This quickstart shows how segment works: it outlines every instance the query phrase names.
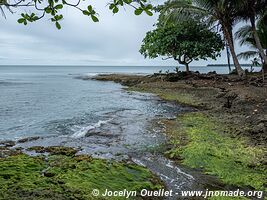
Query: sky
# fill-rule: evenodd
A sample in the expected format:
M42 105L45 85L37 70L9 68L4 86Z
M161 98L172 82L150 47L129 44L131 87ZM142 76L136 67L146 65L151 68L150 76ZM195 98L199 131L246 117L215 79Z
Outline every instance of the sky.
M139 52L142 41L147 31L154 29L154 25L157 19L157 14L151 17L144 14L140 16L135 16L131 7L126 7L117 14L114 15L107 7L108 0L92 0L90 2L99 14L100 22L94 24L90 19L71 7L65 8L62 12L64 19L61 23L63 29L57 30L54 24L50 22L47 17L37 22L25 26L17 23L17 19L19 18L22 11L29 11L24 8L13 9L14 15L5 10L7 18L0 17L1 30L0 31L0 65L88 65L127 66L131 65L136 66L142 66L155 65L160 66L164 65L177 67L178 63L172 60L162 60L162 58L152 59L145 59ZM213 60L193 62L192 65L199 66L210 64L226 63L226 53L224 51L217 61ZM153 0L154 5L160 4L164 0ZM247 49L236 47L237 53ZM246 63L245 60L240 62Z

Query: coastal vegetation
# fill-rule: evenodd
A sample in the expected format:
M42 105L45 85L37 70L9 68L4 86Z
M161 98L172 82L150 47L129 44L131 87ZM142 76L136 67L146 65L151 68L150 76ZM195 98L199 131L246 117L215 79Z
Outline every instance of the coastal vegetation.
M58 147L46 148L36 147L28 150L34 149L38 152L44 152L48 151L50 155L41 155L33 157L18 151L9 156L0 158L0 199L13 199L17 200L26 199L30 199L34 200L39 199L45 200L46 199L64 200L69 199L82 199L87 200L92 199L124 199L124 197L104 197L100 195L95 196L91 193L94 189L98 189L101 195L106 189L113 191L118 191L126 189L128 191L140 191L143 189L154 190L159 189L164 187L161 181L146 168L131 163L111 161L93 158L86 155L74 155L77 151L71 148ZM12 150L5 149L5 153ZM134 199L139 199L139 197L134 197ZM2 148L0 152L4 152Z
M147 33L140 50L140 53L144 55L144 57L155 58L161 56L166 56L167 59L172 58L178 62L178 63L186 66L186 71L189 72L190 71L189 66L190 63L195 60L211 58L215 59L220 53L224 46L222 41L220 35L210 31L205 25L199 23L195 20L189 20L185 21L179 21L179 23L171 24L166 25L159 21L156 29Z
M229 48L232 56L236 71L240 77L244 77L245 73L240 64L234 45L234 33L233 31L236 24L241 20L246 21L250 20L250 28L251 32L250 36L253 37L254 45L257 49L263 64L266 63L267 59L266 49L264 49L264 38L260 37L259 31L263 31L263 35L266 35L266 28L256 29L256 22L259 17L260 19L262 27L266 27L266 18L267 2L264 0L251 0L239 1L221 0L217 1L207 0L195 0L191 1L185 0L169 0L163 5L158 7L157 9L160 13L159 20L167 27L171 24L179 24L183 21L198 20L198 23L202 23L209 27L211 31L222 33L224 40L225 40L227 49ZM245 34L239 34L239 39L246 38ZM184 51L188 50L186 45ZM191 51L195 50L192 46ZM180 43L179 39L176 44ZM152 33L148 33L148 37ZM211 38L207 38L208 41ZM200 51L198 55L201 55ZM151 44L153 43L150 39Z
M18 19L18 23L26 25L29 23L35 22L42 19L46 17L53 23L54 23L57 29L61 29L61 21L64 20L62 9L69 7L69 8L73 8L82 14L90 18L94 22L99 22L98 14L95 10L91 4L86 1L85 4L80 1L74 2L63 0L51 0L45 1L39 0L41 1L31 0L14 1L0 0L0 11L5 18L5 9L12 13L14 13L13 9L21 8L27 8L30 10L21 14L21 18ZM140 15L143 12L150 16L153 15L152 10L152 5L145 0L140 0L136 1L132 0L115 0L113 1L107 2L109 10L114 14L118 13L120 9L127 5L133 8L136 15Z
M242 27L235 33L236 40L237 38L240 42L241 47L242 46L246 45L250 47L251 50L246 51L239 54L238 53L238 57L243 58L246 60L250 58L254 59L253 58L257 61L261 62L265 72L267 69L267 65L261 55L256 45L256 42L253 36L252 29L250 25L246 25ZM262 47L265 51L267 56L267 27L265 23L267 15L263 16L263 14L258 21L257 24L257 29L256 27L257 34L261 42Z

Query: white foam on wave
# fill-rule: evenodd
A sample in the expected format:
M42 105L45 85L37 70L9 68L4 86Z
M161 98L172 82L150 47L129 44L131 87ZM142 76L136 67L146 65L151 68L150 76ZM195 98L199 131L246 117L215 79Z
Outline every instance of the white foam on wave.
M92 73L86 73L85 75L88 77L93 77L99 75L101 73L90 72Z
M83 127L79 130L74 133L71 137L74 138L79 138L84 137L87 133L87 132L96 128L98 128L110 121L111 119L107 120L100 120L96 123L94 125L90 125L85 127Z

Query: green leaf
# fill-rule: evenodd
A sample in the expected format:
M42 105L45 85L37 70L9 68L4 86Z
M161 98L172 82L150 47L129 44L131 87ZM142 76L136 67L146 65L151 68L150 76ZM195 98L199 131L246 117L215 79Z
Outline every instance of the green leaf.
M83 14L86 15L90 16L89 15L91 14L86 10L83 10Z
M99 22L99 20L96 16L92 15L91 16L91 17L94 22Z
M63 15L58 15L58 21L63 19Z
M57 22L55 24L58 30L60 30L61 29L61 25Z
M122 0L127 4L133 3L132 2L132 0Z
M153 16L153 13L151 11L147 10L145 10L146 14L150 16Z
M52 11L53 10L49 7L47 7L44 9L46 13L51 13Z
M112 10L113 10L113 9L115 6L115 4L110 4L109 9Z
M90 5L87 7L89 12L92 12L93 9L91 5Z
M113 11L114 15L116 12L117 14L119 10L118 7L114 7Z
M135 15L139 15L142 14L143 10L140 8L139 8L135 10Z
M23 18L21 18L16 21L19 23L24 23L25 19Z
M153 8L154 7L150 4L145 7L148 9L148 10Z
M56 5L54 8L57 9L62 9L63 7L63 5L61 4Z

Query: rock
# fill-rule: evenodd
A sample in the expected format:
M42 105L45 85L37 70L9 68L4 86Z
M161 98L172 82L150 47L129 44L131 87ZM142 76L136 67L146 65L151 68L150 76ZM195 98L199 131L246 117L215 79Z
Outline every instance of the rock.
M40 139L41 138L37 136L35 137L30 137L21 139L16 142L20 143L23 143L32 141Z
M266 132L266 127L264 123L259 123L259 124L255 126L252 128L252 132L253 134L262 133Z
M4 141L0 142L0 146L9 147L13 147L15 144L15 142L10 140L11 141Z
M267 114L265 115L260 116L259 120L260 124L262 121L262 123L267 122Z

